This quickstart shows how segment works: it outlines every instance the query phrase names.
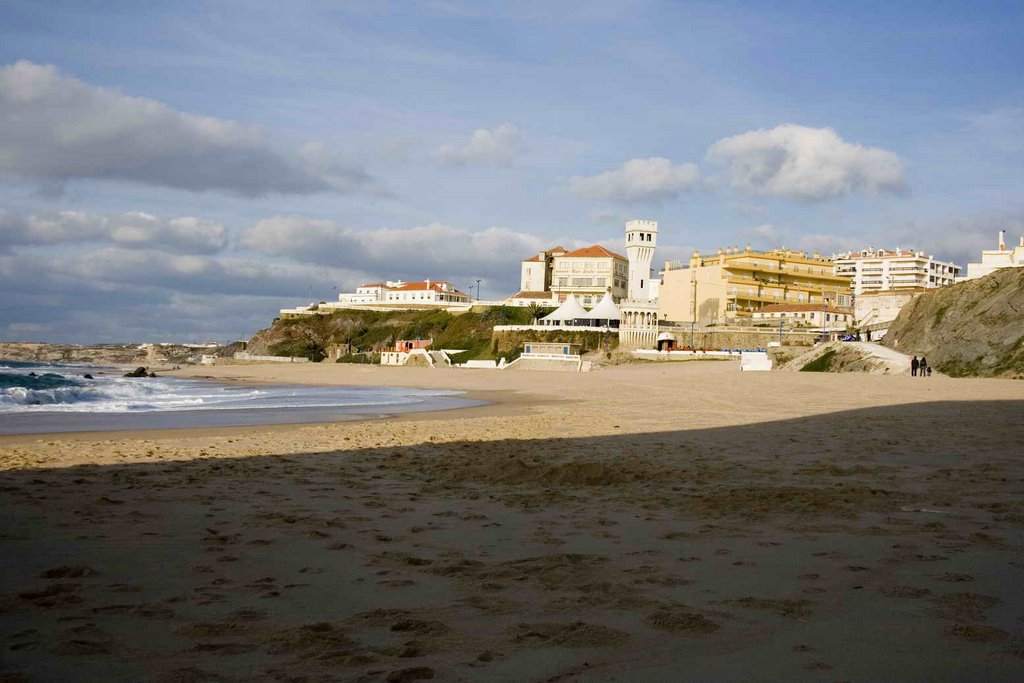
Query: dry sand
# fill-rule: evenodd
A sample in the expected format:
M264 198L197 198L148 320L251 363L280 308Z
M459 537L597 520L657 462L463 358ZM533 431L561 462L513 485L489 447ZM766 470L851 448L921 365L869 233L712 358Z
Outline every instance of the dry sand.
M189 373L241 380L456 388L496 401L488 407L342 424L124 434L53 435L0 441L0 563L0 670L11 680L336 680L1008 680L1024 680L1024 382L793 373L741 374L733 362L630 365L584 374L315 365L213 367Z

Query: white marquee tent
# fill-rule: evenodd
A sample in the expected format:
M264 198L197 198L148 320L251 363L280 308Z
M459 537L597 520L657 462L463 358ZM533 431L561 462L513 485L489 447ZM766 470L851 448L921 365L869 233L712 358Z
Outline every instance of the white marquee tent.
M550 314L541 319L541 322L546 325L574 325L576 320L587 319L591 316L579 303L573 294L569 295L559 308Z
M599 303L585 316L599 326L610 325L616 327L611 323L617 323L620 319L620 313L610 294L606 293Z

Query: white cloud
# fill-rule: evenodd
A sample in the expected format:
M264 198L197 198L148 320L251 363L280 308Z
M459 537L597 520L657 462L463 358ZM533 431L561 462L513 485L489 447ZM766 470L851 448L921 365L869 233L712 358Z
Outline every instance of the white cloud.
M313 219L300 216L280 216L261 221L243 232L241 244L260 252L315 263L336 264L373 271L390 272L403 277L425 277L442 272L467 276L506 267L518 268L518 261L552 245L549 239L497 227L475 232L440 223L403 229L352 229L327 220Z
M521 136L518 127L510 123L503 123L492 130L476 129L467 144L461 147L450 145L443 145L434 151L434 158L441 163L452 165L491 165L508 166L514 161L520 150L521 144Z
M322 148L306 147L291 156L276 151L257 127L181 112L153 100L135 97L85 83L62 73L55 67L22 60L0 69L0 177L38 181L51 188L76 179L122 180L193 191L219 190L246 196L260 196L272 193L310 193L322 191L345 191L374 185L372 179L360 169L346 167L329 159Z
M671 199L694 187L700 181L700 174L696 165L689 163L674 165L669 159L658 157L645 159L633 159L624 163L622 168L592 176L573 176L564 184L564 189L579 196L591 199L628 203L661 201Z
M761 224L744 231L747 237L753 240L759 246L770 248L781 246L784 234L782 230L772 224Z
M0 250L14 246L45 246L49 245L92 242L109 243L128 248L144 248L157 247L179 253L211 253L219 251L227 245L227 231L222 224L193 217L178 217L165 220L143 212L131 212L113 215L101 215L72 211L30 214L26 216L0 211Z
M883 149L866 147L846 142L831 128L816 128L787 124L773 128L751 131L717 141L709 148L708 155L712 160L728 164L726 174L732 187L748 194L781 196L804 200L821 200L862 191L873 193L902 191L905 186L903 163L895 153Z

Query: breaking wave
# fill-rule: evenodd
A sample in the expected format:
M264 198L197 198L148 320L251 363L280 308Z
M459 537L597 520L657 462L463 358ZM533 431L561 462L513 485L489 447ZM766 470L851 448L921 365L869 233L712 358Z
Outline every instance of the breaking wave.
M439 396L449 396L459 392L371 387L247 386L223 385L205 381L170 378L125 378L113 370L108 375L95 368L18 363L3 361L0 365L0 413L39 412L85 412L108 413L225 409L328 408L392 408L420 403ZM82 377L91 371L93 379Z

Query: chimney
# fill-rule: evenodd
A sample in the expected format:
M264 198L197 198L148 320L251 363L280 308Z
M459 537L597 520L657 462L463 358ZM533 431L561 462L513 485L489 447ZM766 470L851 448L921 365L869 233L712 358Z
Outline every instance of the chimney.
M431 284L431 282L429 278L428 277L425 281L426 287L428 289L430 288Z
M998 243L999 243L998 249L1002 251L1006 250L1005 239L1005 230L999 230L999 239Z

